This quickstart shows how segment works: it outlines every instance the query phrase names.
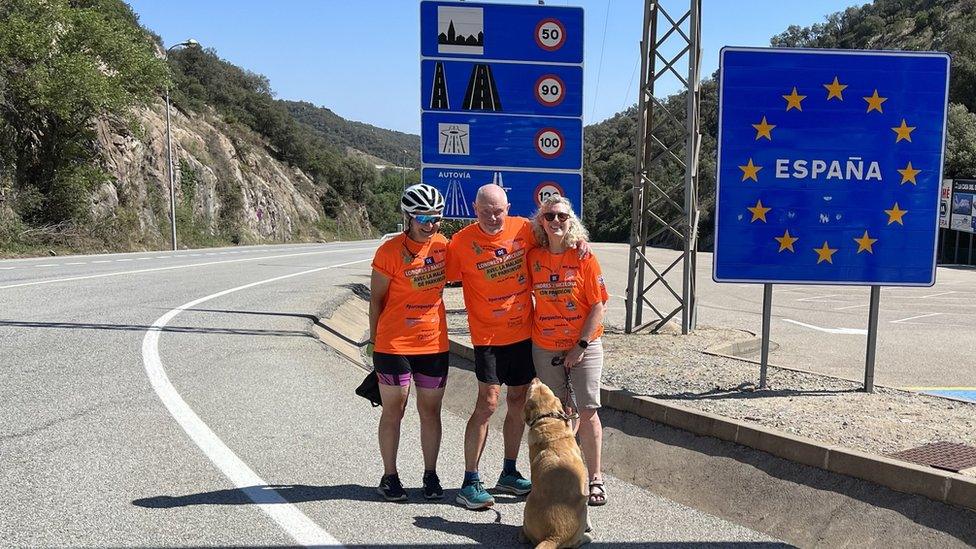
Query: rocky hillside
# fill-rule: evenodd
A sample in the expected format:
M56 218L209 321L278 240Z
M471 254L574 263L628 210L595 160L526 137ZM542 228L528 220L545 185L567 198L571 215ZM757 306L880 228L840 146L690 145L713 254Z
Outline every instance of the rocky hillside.
M214 50L178 49L165 56L158 37L140 26L134 12L120 0L8 0L0 3L0 255L26 255L56 250L65 252L167 248L171 232L163 90L169 88L172 96L172 132L178 241L185 247L363 237L391 230L399 219L394 204L402 184L416 180L416 173L388 173L375 167L400 164L406 147L416 155L419 137L347 121L327 110L303 104L301 121L291 114L287 102L275 100L268 79L222 60Z

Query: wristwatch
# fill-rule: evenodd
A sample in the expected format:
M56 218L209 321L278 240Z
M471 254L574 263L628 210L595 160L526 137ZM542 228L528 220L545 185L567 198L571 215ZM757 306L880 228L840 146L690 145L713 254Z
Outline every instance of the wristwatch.
M588 348L589 342L583 339L580 339L577 344L580 348L584 349Z

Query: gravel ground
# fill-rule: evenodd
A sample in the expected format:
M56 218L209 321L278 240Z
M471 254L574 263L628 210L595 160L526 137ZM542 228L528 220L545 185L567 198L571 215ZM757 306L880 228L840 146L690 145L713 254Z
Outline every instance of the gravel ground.
M605 383L640 394L739 420L743 420L826 443L883 455L939 441L976 445L976 404L876 386L874 394L859 392L860 383L821 375L769 366L768 390L758 391L759 366L746 361L706 354L706 350L723 344L755 337L749 332L701 325L693 335L681 336L679 330L663 330L668 333L627 335L617 328L608 327L604 339L606 354L603 378ZM451 336L465 339L468 329L460 288L447 288L445 292ZM963 472L976 477L976 467Z

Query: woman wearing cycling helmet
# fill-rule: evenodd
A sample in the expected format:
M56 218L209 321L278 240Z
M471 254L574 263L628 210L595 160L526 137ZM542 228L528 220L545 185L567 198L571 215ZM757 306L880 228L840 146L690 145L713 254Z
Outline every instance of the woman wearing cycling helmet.
M410 380L414 381L421 426L421 444L424 462L423 491L426 499L440 499L444 495L435 469L441 438L441 405L448 372L449 350L445 309L442 299L445 276L447 240L439 231L445 201L440 192L432 186L421 183L409 187L402 193L401 204L406 231L379 246L372 263L370 309L370 340L374 343L373 362L377 374L383 406L378 431L379 445L385 472L376 491L388 501L404 501L407 495L398 476L396 463L401 423L408 401Z

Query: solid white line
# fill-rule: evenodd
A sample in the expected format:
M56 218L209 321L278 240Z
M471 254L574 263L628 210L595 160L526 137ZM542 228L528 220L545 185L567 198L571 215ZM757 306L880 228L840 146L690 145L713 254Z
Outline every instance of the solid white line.
M91 262L94 263L109 263L112 261L110 260L95 260Z
M87 264L84 262L72 262L68 263L63 264L65 265L82 265Z
M15 269L15 267L0 267L0 270L10 270Z
M42 264L38 265L34 265L37 267L55 267L60 266L57 264Z
M899 323L917 319L930 317L942 314L943 313L930 313L928 314L919 315L906 318L893 321L890 321L890 323Z
M855 308L866 307L870 305L869 303L866 303L862 304L847 306L835 308L833 310L837 311L842 310L846 310Z
M782 319L787 322L826 333L848 335L867 335L867 329L838 328L825 328L789 319Z
M93 279L150 272L155 272L211 265L229 263L233 263L290 257L352 251L364 251L374 249L373 248L351 248L298 253L225 260L211 261L201 263L171 266L167 267L153 268L99 274L29 282L0 286L0 290L12 288L47 284L80 280Z
M948 291L944 292L933 294L922 296L919 298L923 299L927 298L941 296L956 293L955 291Z
M187 303L166 313L154 322L144 337L142 351L145 369L153 388L169 412L191 439L226 477L293 538L301 546L342 546L337 540L274 490L239 458L206 424L183 399L169 380L159 356L158 342L161 330L181 312L215 298L268 283L339 267L370 261L365 259L298 272L248 284L209 295Z
M124 259L120 259L114 260L117 262L129 262L133 261L133 258L126 258Z

